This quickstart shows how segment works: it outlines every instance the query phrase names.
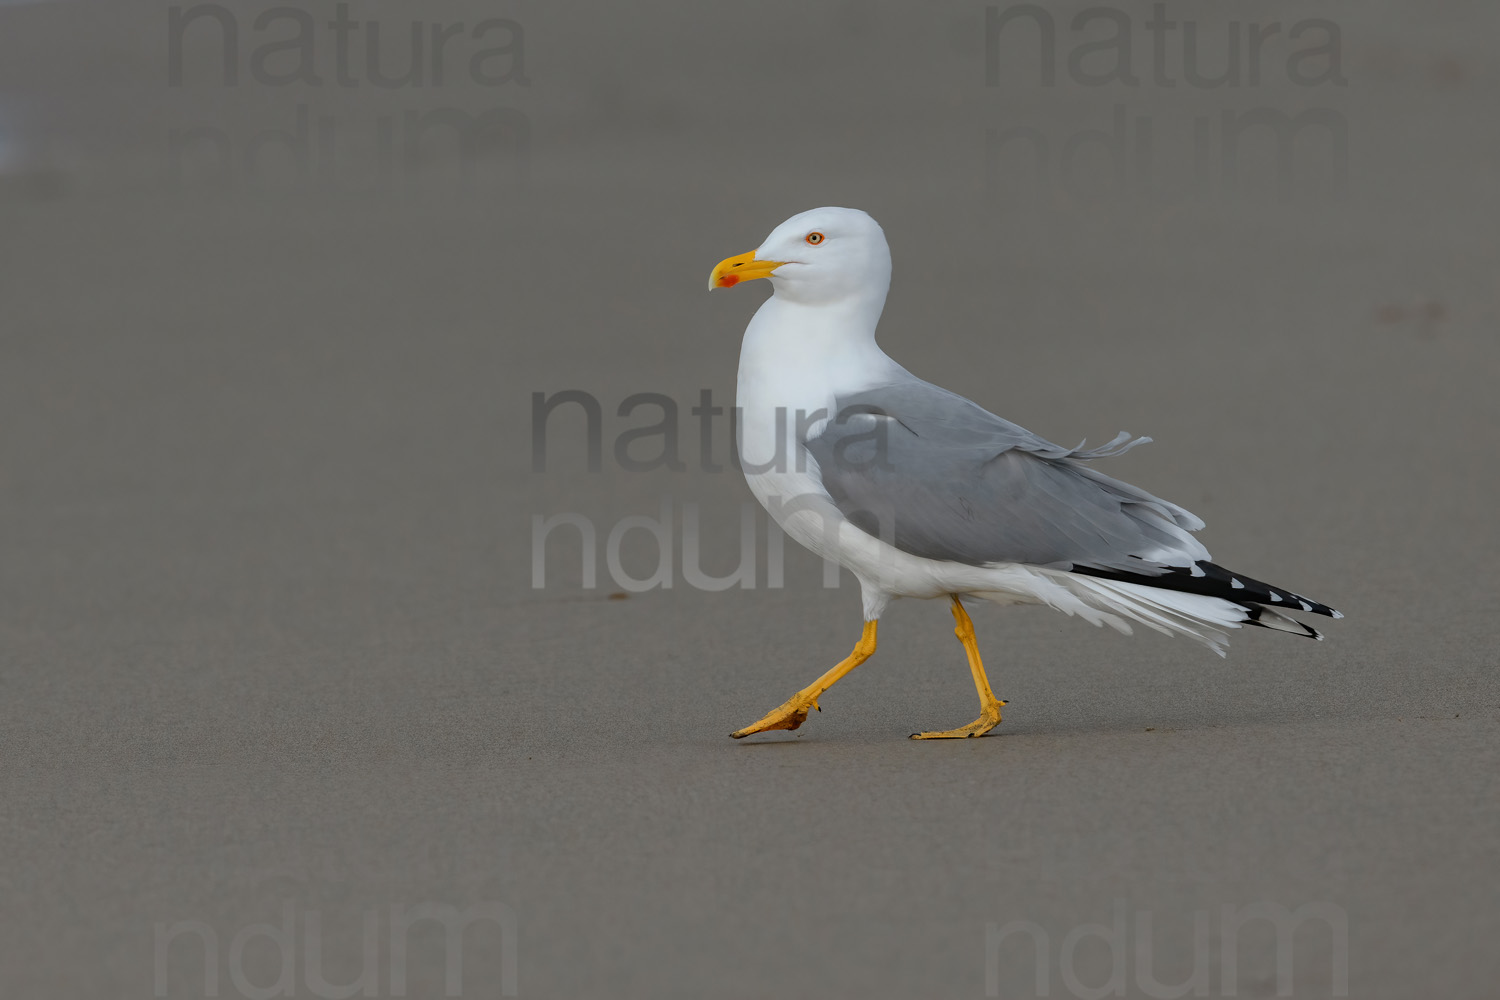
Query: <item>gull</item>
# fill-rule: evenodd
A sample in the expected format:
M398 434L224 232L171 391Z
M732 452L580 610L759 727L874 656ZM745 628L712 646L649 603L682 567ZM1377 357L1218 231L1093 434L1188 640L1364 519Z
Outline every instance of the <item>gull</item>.
M891 257L882 228L863 211L829 206L798 214L776 227L756 250L720 262L711 273L710 290L765 277L774 289L745 329L737 378L738 444L748 486L783 531L809 550L850 570L861 585L864 629L851 654L764 717L730 736L799 728L830 687L876 652L878 618L895 598L948 599L980 701L981 717L964 727L912 734L913 739L977 737L999 725L1003 704L990 687L964 598L1002 605L1039 604L1130 635L1133 621L1169 635L1187 635L1223 656L1227 629L1250 625L1321 639L1319 632L1282 612L1295 610L1342 618L1333 608L1218 566L1193 534L1204 522L1183 508L1095 470L1092 463L1151 440L1122 433L1101 448L1063 448L909 372L878 347L874 336L890 284Z

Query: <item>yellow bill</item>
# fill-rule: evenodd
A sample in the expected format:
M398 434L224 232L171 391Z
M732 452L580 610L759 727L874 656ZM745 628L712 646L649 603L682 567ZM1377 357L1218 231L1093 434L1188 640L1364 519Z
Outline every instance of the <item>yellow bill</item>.
M723 260L712 271L709 284L710 289L731 287L743 281L769 277L773 271L786 262L769 260L757 260L753 251Z

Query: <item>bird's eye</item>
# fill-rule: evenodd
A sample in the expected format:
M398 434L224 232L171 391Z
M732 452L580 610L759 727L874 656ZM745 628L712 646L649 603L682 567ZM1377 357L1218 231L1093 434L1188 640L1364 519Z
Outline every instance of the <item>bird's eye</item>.
M824 234L815 231L810 233L805 237L805 241L810 245L816 246L825 240Z

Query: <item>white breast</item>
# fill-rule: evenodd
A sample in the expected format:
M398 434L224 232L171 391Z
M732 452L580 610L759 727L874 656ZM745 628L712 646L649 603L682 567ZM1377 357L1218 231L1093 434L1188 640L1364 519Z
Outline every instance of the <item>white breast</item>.
M874 319L863 310L842 310L835 306L810 307L772 297L764 303L747 328L740 356L737 391L739 455L751 491L788 535L814 552L838 558L844 520L821 485L816 461L803 447L835 413L837 398L889 382L904 371L878 348L873 337Z

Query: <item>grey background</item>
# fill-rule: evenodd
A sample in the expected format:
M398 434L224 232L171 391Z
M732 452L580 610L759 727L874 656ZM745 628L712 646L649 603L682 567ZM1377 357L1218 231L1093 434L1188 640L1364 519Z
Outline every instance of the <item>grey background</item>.
M1115 3L1131 27L1138 87L1071 80L1066 53L1108 25L1072 32L1058 6L1058 80L1043 87L1035 32L1007 29L987 88L983 4L422 4L429 22L510 17L524 28L524 85L336 86L330 33L315 39L324 86L221 85L212 33L190 38L182 86L169 86L166 5L118 1L7 6L0 14L0 803L0 994L60 998L202 996L203 948L189 933L155 966L159 927L193 920L217 936L218 996L248 995L230 979L231 940L294 907L296 996L306 996L305 912L321 916L326 978L348 984L360 973L361 918L378 921L378 996L392 995L384 938L390 905L504 903L516 917L518 994L525 997L1030 996L1037 987L1025 940L1006 941L986 982L986 926L1029 920L1049 935L1050 996L1080 995L1058 965L1069 932L1125 914L1128 994L1143 995L1137 914L1152 922L1152 974L1174 984L1192 971L1194 913L1208 921L1211 995L1275 995L1276 949L1267 923L1244 929L1235 981L1222 977L1221 906L1328 904L1348 915L1349 996L1494 997L1500 929L1494 584L1500 297L1494 7L1483 3L1166 5L1196 27L1205 72L1223 67L1228 21L1279 23L1258 86L1195 88L1170 54L1171 88L1152 80L1148 4ZM745 744L725 739L842 657L859 633L857 588L823 589L815 560L789 550L785 588L706 592L677 585L617 599L601 552L610 526L670 499L702 506L705 569L733 569L743 480L700 468L691 407L704 387L731 401L739 335L765 286L706 294L707 271L795 212L825 203L864 207L886 226L896 261L881 343L912 369L1060 442L1130 430L1157 438L1107 469L1193 509L1219 561L1340 607L1326 643L1237 633L1228 660L1151 633L1128 639L1043 609L978 610L975 621L1007 719L989 739L917 745L906 734L972 719L973 691L944 607L903 601L883 619L880 653L831 692L804 729ZM468 183L441 138L408 182L378 183L375 121L382 113L494 106L525 116L525 153L477 154ZM218 127L240 155L258 133L295 126L298 104L337 123L334 175L304 179L273 156L226 186L194 159L177 177L169 153L172 129ZM1347 128L1347 171L1309 129L1285 190L1264 140L1227 155L1214 123L1255 108L1333 113ZM1157 137L1145 194L1132 138L1123 192L1099 143L1037 174L986 136L1031 126L1052 144L1111 125L1117 104ZM611 457L620 400L643 391L679 400L685 472L627 473ZM531 393L588 390L605 408L605 469L587 474L577 416L551 424L547 472L531 472ZM1312 16L1336 23L1344 85L1300 86L1285 73L1286 28ZM554 536L545 588L532 588L531 518L584 513L599 527L599 587L582 588L577 542ZM1337 935L1310 920L1292 948L1296 996L1330 996ZM464 996L498 996L505 969L495 928L476 924L464 939ZM443 996L441 935L413 931L410 996ZM1209 122L1210 181L1227 156L1242 184L1191 190L1194 119ZM351 15L381 22L396 66L415 6L365 2ZM1112 952L1095 938L1073 956L1082 988L1106 982ZM273 983L280 956L263 936L239 957L251 985ZM287 30L253 30L267 4L233 2L243 54ZM643 577L655 564L648 535L630 534L624 564Z

